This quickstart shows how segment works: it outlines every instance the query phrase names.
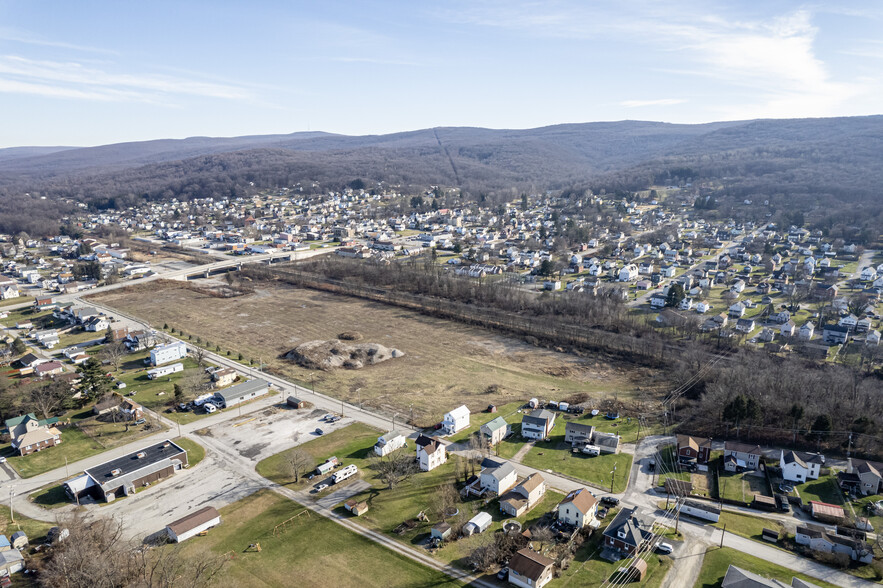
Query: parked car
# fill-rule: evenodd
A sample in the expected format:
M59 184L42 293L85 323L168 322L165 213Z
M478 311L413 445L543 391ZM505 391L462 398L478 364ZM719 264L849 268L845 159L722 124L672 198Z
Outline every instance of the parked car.
M320 436L324 434L323 430L320 428L316 428L314 432L315 434Z
M316 486L316 491L319 492L327 488L328 488L329 485L326 483L321 483L317 485Z
M600 502L609 506L613 506L614 507L619 505L621 499L611 496L605 496L601 498Z
M204 409L206 413L211 414L217 411L217 407L213 404L206 402L203 406Z
M509 568L507 567L503 567L497 574L497 579L503 581L507 580L508 578L509 572Z
M141 418L140 419L136 420L134 424L136 425L140 425L145 423L147 419Z
M119 389L123 389L127 387L127 384L124 382L118 382L116 386Z
M671 544L662 542L664 543L659 543L656 547L656 551L661 554L671 554L673 551L673 547Z
M8 460L6 459L8 458L0 456L0 463L4 463Z

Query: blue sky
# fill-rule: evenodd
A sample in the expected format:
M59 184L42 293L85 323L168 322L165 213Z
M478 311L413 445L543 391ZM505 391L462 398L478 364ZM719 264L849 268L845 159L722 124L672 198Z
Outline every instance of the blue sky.
M374 134L436 126L533 127L559 123L633 119L691 123L725 120L879 114L883 103L883 2L692 1L561 1L341 2L253 1L120 2L0 0L0 147L24 145L93 145L124 141L204 135L225 136L317 130L350 134Z

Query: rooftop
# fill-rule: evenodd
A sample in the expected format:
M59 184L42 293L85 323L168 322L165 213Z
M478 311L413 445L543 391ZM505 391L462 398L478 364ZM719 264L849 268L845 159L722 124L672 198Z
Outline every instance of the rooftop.
M169 440L166 440L153 445L85 470L87 474L101 485L112 479L128 475L148 466L181 454L186 454L185 450ZM121 470L116 476L111 473L115 470ZM143 457L138 456L143 453Z

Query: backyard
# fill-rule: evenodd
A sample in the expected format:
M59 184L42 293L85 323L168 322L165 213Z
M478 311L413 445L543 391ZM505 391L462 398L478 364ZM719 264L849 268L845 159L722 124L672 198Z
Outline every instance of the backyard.
M780 580L790 586L792 577L797 577L822 588L838 588L834 585L793 571L760 558L726 547L711 547L707 551L696 583L693 588L716 588L720 587L729 566L733 565L745 570L773 579Z

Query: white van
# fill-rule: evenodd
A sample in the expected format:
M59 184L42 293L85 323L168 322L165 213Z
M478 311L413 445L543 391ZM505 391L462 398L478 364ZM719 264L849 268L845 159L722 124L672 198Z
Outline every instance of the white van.
M353 464L346 466L337 472L332 476L332 480L335 484L347 479L357 474L358 472L357 466Z
M217 411L217 407L213 404L206 402L203 406L206 412L206 413L211 414Z

